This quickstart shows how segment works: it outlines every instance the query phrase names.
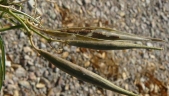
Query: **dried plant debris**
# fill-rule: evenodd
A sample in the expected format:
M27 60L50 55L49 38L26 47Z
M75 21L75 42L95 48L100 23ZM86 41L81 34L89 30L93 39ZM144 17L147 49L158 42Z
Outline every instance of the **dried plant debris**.
M101 19L95 18L91 18L90 13L91 12L85 12L85 17L84 16L84 15L81 9L79 9L80 11L80 16L79 13L72 12L72 11L67 8L58 6L55 2L55 13L59 13L62 18L61 20L63 27L71 27L75 26L80 27L84 27L97 26L102 27L104 25L108 26L108 21L100 18ZM90 15L88 16L90 17L86 17L87 16L86 14Z
M146 71L145 76L149 79L143 82L139 81L136 83L137 88L138 86L139 92L140 93L143 95L148 94L151 96L168 96L168 92L167 94L168 89L167 88L161 81L154 77L155 76L149 73L151 72L147 72Z
M95 71L98 71L99 75L100 75L108 79L112 78L113 76L113 80L117 80L118 76L120 75L119 70L119 66L118 64L119 60L115 59L113 55L108 51L100 50L96 50L84 48L78 48L79 51L77 51L81 53L79 54L84 54L82 55L83 57L82 56L83 60L83 62L81 59L79 63L79 59L74 60L74 57L73 59L73 63L75 63L81 66L85 66L83 67L88 68L90 69L91 67L94 68ZM80 64L83 63L82 65ZM76 53L78 54L80 53Z
M96 54L92 54L90 61L93 67L97 69L99 72L99 73L104 74L105 77L106 75L106 78L111 78L112 76L114 80L116 80L120 74L119 71L119 65L117 64L118 62L118 60L114 60L113 56L111 56L113 55L107 52L103 51L100 50L96 52L96 50L89 49L88 51L90 51L90 53L94 53Z

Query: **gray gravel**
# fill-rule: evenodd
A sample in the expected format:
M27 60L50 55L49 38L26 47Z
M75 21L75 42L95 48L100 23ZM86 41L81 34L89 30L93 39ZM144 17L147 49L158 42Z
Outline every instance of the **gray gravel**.
M165 0L53 0L53 2L46 2L46 0L37 0L37 13L41 15L41 20L45 28L50 28L54 29L62 27L92 26L109 27L126 32L148 37L160 38L167 41L163 43L147 42L135 42L139 44L145 44L148 46L157 46L165 49L161 51L149 50L134 50L99 51L80 48L77 48L73 46L69 46L56 42L51 44L51 46L44 40L36 35L34 38L35 45L54 54L88 69L106 78L115 84L130 91L141 94L145 96L168 96L161 92L165 89L168 90L169 86L169 45L167 44L169 40L169 1ZM6 78L4 82L4 86L1 93L1 96L71 96L123 96L108 90L102 89L77 79L65 73L38 55L31 47L25 34L20 30L12 30L3 35L5 42L6 51L11 60L11 66L7 66ZM26 13L30 14L33 9L34 0L30 0L25 3L24 10ZM66 10L63 11L69 10L69 14L65 12L63 16L57 10L55 3L62 8ZM157 80L163 84L163 87L157 84ZM71 22L66 21L68 18ZM51 49L52 45L55 49ZM147 75L148 72L152 75ZM149 94L154 92L156 94Z

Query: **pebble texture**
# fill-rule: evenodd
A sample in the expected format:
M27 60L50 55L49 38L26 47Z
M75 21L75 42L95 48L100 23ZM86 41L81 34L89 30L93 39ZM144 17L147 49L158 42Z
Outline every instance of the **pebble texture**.
M81 27L90 26L109 27L126 32L148 37L160 38L166 41L161 43L151 42L134 42L140 44L145 44L148 46L157 46L165 49L161 51L149 50L127 50L103 51L91 50L83 48L79 48L72 46L68 46L58 42L53 43L49 45L43 38L34 35L34 41L35 45L56 55L86 68L106 78L118 86L133 92L146 96L167 96L167 91L169 87L169 43L168 45L169 37L169 1L165 0L53 0L49 1L43 0L36 0L37 2L36 11L42 17L41 21L45 28L49 28L54 29L62 27ZM5 44L8 60L11 64L7 65L5 81L1 92L1 96L122 96L117 93L102 89L77 79L65 73L38 55L31 47L27 37L21 30L12 30L3 35L5 42ZM24 11L29 14L34 14L30 11L34 10L34 5L36 2L33 0L29 0L25 4ZM51 45L54 49L51 49Z

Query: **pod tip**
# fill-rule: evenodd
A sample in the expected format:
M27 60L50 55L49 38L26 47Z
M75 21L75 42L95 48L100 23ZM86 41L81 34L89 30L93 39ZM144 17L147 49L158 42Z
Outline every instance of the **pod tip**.
M156 38L151 38L151 42L152 41L164 42L164 40Z

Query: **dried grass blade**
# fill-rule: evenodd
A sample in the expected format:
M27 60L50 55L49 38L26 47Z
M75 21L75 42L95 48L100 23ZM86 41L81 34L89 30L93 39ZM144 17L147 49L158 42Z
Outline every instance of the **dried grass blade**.
M96 74L92 72L87 70L88 69L83 68L68 61L61 58L55 56L45 51L38 49L36 50L44 57L60 69L73 76L75 76L75 77L87 82L98 86L109 90L117 92L123 94L131 96L137 96L137 94L135 94L126 90L123 89L115 85L109 81Z
M162 48L151 47L143 45L130 43L126 42L112 41L87 41L75 40L71 40L66 42L70 45L71 45L79 47L94 49L101 50L116 50L131 49L135 48L138 49L151 49L158 50L162 50Z

